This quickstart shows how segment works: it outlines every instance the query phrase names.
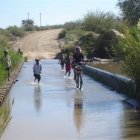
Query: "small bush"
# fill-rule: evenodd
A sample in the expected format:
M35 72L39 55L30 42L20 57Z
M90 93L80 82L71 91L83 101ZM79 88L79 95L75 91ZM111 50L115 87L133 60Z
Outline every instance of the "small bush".
M125 36L119 43L120 48L119 49L118 53L119 57L123 60L124 64L124 67L127 74L134 79L139 80L140 80L140 61L139 63L140 59L140 30L136 28L133 28L129 30Z
M113 51L114 49L112 48L117 48L118 46L119 37L117 37L115 33L111 30L110 30L106 32L101 35L100 36L97 41L96 48L94 52L94 54L96 57L105 58L110 58L115 57L114 51Z
M20 28L16 26L10 26L12 27L8 27L7 29L13 36L22 37L25 35L25 30L22 28Z
M87 32L82 36L81 36L79 40L80 44L81 48L82 46L82 51L83 49L85 53L86 52L87 57L89 57L93 56L93 53L95 49L97 38L98 40L99 35L93 32Z
M10 116L11 108L10 103L8 102L4 102L4 103L0 108L0 138L2 136L2 132L3 133L6 126L11 119L11 114Z
M60 39L65 38L66 32L66 30L62 30L59 34L58 39Z
M3 80L6 79L6 72L3 65L0 64L0 86L4 84L5 81Z
M68 42L73 42L73 44L74 44L79 41L80 37L84 35L85 32L83 30L79 29L74 29L76 30L72 30L68 31L65 37L65 41L67 45Z
M85 16L82 22L83 26L83 28L87 31L92 31L100 34L106 32L108 30L113 29L111 28L118 30L122 32L124 23L115 16L117 15L113 15L115 14L108 12L104 12L99 11L95 12L88 12Z
M66 22L64 25L64 28L67 30L74 30L78 28L80 28L81 24L81 21L80 20L78 21L72 22L74 21L70 22Z

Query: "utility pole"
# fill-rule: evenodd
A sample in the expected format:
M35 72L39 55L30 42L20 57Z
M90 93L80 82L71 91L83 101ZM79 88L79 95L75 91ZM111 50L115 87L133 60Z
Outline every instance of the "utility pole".
M41 26L41 12L40 14L40 28Z
M28 13L28 21L29 19L29 11Z

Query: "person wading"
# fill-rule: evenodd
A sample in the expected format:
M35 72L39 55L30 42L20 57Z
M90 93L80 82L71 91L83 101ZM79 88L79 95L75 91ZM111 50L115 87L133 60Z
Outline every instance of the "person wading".
M35 63L33 67L33 71L35 79L34 80L35 83L36 79L38 80L38 84L40 82L41 78L42 65L39 63L39 59L35 59Z
M69 78L71 71L71 61L69 53L67 53L67 56L65 58L65 70L66 70L65 74L67 77L67 73Z

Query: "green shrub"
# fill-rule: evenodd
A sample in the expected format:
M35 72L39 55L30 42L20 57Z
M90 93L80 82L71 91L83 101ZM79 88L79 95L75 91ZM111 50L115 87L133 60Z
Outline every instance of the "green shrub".
M25 30L22 28L20 28L16 26L11 26L6 29L14 36L21 37L23 37L25 34Z
M85 33L83 30L80 29L77 29L73 30L67 31L67 33L65 37L65 41L67 45L68 42L73 42L73 44L74 44L79 41L80 37Z
M8 46L9 36L9 32L6 30L0 29L0 49L6 46Z
M79 40L81 48L83 49L81 50L85 50L83 51L87 53L84 53L88 56L86 57L90 57L93 56L93 53L95 49L97 38L98 40L99 35L93 32L87 32L82 36L81 36Z
M127 33L126 31L125 37L120 41L119 46L120 46L119 48L119 52L118 50L116 51L120 59L121 58L123 61L124 65L123 65L125 73L133 79L134 79L135 83L136 83L136 87L135 94L137 99L140 99L140 30L138 28L134 27L130 29L129 29Z
M68 22L67 21L64 25L64 28L67 30L74 30L78 28L80 28L81 24L81 21L80 20L73 22L74 21Z
M0 34L0 48L5 48L3 47L8 46L8 41L9 41L8 37L2 34Z
M0 108L0 138L2 136L2 132L3 133L6 126L11 119L10 112L11 111L10 104L9 102L4 102L4 103Z
M58 39L60 39L64 38L66 34L66 30L62 30L59 34Z
M140 30L137 28L131 28L125 35L125 37L119 42L120 44L119 43L120 49L119 47L120 51L118 53L119 57L123 60L124 64L124 67L127 74L134 79L139 80L140 80Z
M9 34L8 30L2 29L0 29L0 35L2 35L6 37L10 36L9 35Z
M100 36L97 41L97 42L96 46L97 45L95 49L94 54L96 57L105 58L110 58L115 57L114 48L117 48L118 46L119 37L117 37L117 36L112 30L108 30L110 31L107 31L101 35Z
M117 15L113 15L115 14L108 12L104 12L99 11L95 12L88 12L87 15L86 14L82 22L83 24L83 28L88 31L92 31L98 33L103 33L107 31L107 30L114 29L118 30L122 32L124 23L115 16Z
M0 86L4 84L5 80L3 79L6 79L6 72L3 65L0 64Z
M21 63L22 58L23 57L19 54L15 52L11 52L10 57L11 55L12 67L15 68L19 63L20 61Z

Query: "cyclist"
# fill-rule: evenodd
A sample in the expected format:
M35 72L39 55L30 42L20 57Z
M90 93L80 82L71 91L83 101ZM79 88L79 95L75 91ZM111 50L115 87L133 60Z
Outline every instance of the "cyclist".
M83 70L81 66L81 65L84 61L84 56L82 52L81 53L81 49L78 45L75 49L75 53L73 55L73 59L74 73L74 79L76 82L76 87L80 89L82 88L83 83L82 76Z
M80 53L82 53L82 50L80 46L78 45L76 45L75 50L76 53L76 49L79 49Z
M75 66L75 64L79 64L84 62L84 56L82 52L81 53L81 49L78 45L77 47L76 45L75 52L73 55L73 62L72 62ZM76 77L75 73L75 69L74 71L74 81Z

